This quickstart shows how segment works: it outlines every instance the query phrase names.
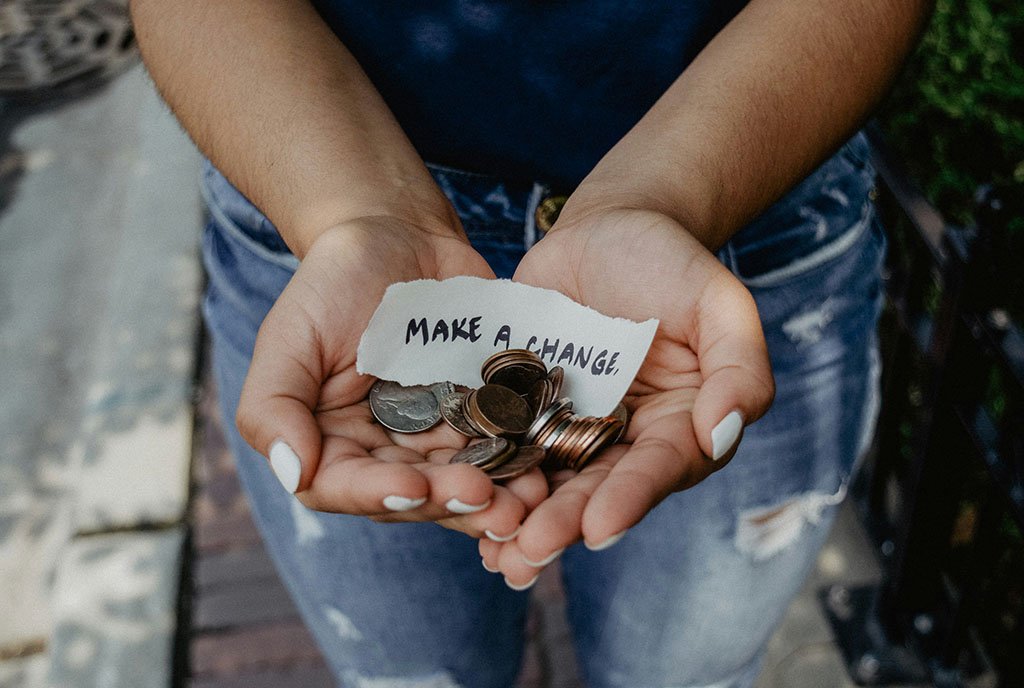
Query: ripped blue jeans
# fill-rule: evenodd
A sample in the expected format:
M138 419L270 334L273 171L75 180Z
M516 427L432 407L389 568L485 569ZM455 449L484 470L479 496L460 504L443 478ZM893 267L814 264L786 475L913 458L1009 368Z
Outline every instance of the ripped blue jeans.
M877 415L878 356L875 329L881 301L880 271L885 242L869 199L873 176L860 135L721 249L720 258L748 287L757 301L777 383L777 395L771 411L748 429L732 463L691 490L669 496L615 546L599 553L572 546L561 557L570 623L581 670L590 688L636 688L752 685L764 646L813 565ZM283 490L265 460L242 440L233 426L226 429L256 520L284 580L340 684L349 688L499 688L513 685L521 660L528 593L509 590L501 578L482 569L475 540L432 524L378 524L363 518L309 511ZM214 343L214 364L225 418L233 419L258 326L298 265L268 220L209 165L202 182L212 216L204 234L204 258L209 278L203 311ZM432 172L460 215L471 241L501 276L510 276L522 254L542 236L533 223L533 212L547 191L541 184L518 185L483 176L433 166Z

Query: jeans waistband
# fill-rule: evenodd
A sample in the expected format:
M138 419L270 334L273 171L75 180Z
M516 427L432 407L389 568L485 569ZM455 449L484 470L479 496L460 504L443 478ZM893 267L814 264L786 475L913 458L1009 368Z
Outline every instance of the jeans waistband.
M868 159L868 146L863 134L857 134L835 154L757 218L737 232L718 255L735 273L751 278L777 270L840 239L852 225L861 220L874 182L874 171ZM536 209L552 191L543 181L523 182L427 163L428 169L461 218L465 231L472 241L523 251L527 250L541 237L535 222ZM272 254L287 254L290 263L295 261L273 224L230 183L210 162L205 161L202 176L203 192L213 215L230 224Z
M528 183L503 180L497 177L427 163L427 168L458 214L466 232L472 239L527 249L540 238L534 219L537 207L549 193L549 187L541 182ZM205 159L201 179L201 189L210 211L221 224L229 224L272 253L289 253L287 246L270 220L223 176L209 161Z

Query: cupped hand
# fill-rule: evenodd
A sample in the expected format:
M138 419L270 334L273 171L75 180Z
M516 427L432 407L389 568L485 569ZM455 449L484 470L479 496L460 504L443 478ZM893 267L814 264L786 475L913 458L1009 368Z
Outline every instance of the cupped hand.
M706 249L675 220L655 212L631 209L614 209L592 213L555 228L526 254L514 277L518 281L556 290L605 314L639 321L657 317L660 322L653 344L624 401L633 416L621 443L607 449L578 474L567 472L553 476L552 493L528 515L516 540L506 543L480 542L481 555L489 569L500 569L513 587L528 584L551 558L567 546L582 539L592 550L609 546L670 493L691 487L728 463L739 442L743 427L764 414L773 399L774 387L767 350L754 300L742 284Z
M529 510L547 495L547 484L539 470L499 488L479 469L463 464L449 465L448 460L467 440L444 423L418 435L392 432L375 422L366 399L375 378L356 373L356 355L359 339L389 284L423 278L442 279L459 275L494 276L487 264L458 231L443 235L425 231L391 218L365 218L331 228L315 241L261 326L235 420L244 439L268 458L281 481L305 506L317 510L368 516L381 521L434 520L477 537L502 537L513 533Z

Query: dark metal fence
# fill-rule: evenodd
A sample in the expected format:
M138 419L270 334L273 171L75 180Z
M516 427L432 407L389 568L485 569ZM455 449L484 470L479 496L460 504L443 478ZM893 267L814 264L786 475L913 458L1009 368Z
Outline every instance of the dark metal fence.
M1024 303L1024 295L1010 295L992 268L993 237L1006 228L1011 211L993 189L979 189L975 222L964 228L947 223L910 183L876 131L871 133L879 179L878 207L890 237L887 283L888 303L882 325L883 359L883 406L871 456L852 491L857 510L878 549L885 576L878 587L849 590L834 587L821 595L854 679L860 684L929 683L939 686L1024 686L1024 439L1024 335L1006 308Z

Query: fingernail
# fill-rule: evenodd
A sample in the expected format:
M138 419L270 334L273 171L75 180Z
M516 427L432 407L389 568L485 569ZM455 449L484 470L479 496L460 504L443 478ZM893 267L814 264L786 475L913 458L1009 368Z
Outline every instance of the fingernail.
M623 530L611 536L602 542L595 545L591 545L585 541L584 542L585 547L591 551L601 551L611 547L620 541L627 532Z
M491 573L496 573L500 570L498 569L493 569L489 567L486 561L482 559L482 564L484 569L487 571Z
M473 505L464 503L456 498L452 498L446 502L446 508L451 512L461 514L468 514L480 511L486 508L490 505L491 501L489 500L479 505Z
M532 567L538 568L546 566L555 560L564 550L564 547L555 551L550 554L540 562L534 562L523 556L522 557L523 561Z
M298 486L301 473L301 464L299 458L289 445L282 440L278 439L273 442L270 448L269 455L270 464L277 478L289 493L294 493Z
M521 526L515 529L512 533L506 536L498 536L488 529L485 529L485 535L491 540L497 542L508 542L515 538L521 530Z
M738 411L732 411L721 420L714 428L711 433L713 454L712 458L716 461L720 459L733 448L738 439L743 427L742 417Z
M507 586L513 590L517 591L521 591L526 590L532 587L536 582L539 577L539 573L538 576L536 576L524 584L520 585L513 584L506 577L505 582Z
M388 495L383 500L383 505L388 509L392 511L399 512L407 511L418 507L425 503L427 498L425 497L413 499L395 495Z

